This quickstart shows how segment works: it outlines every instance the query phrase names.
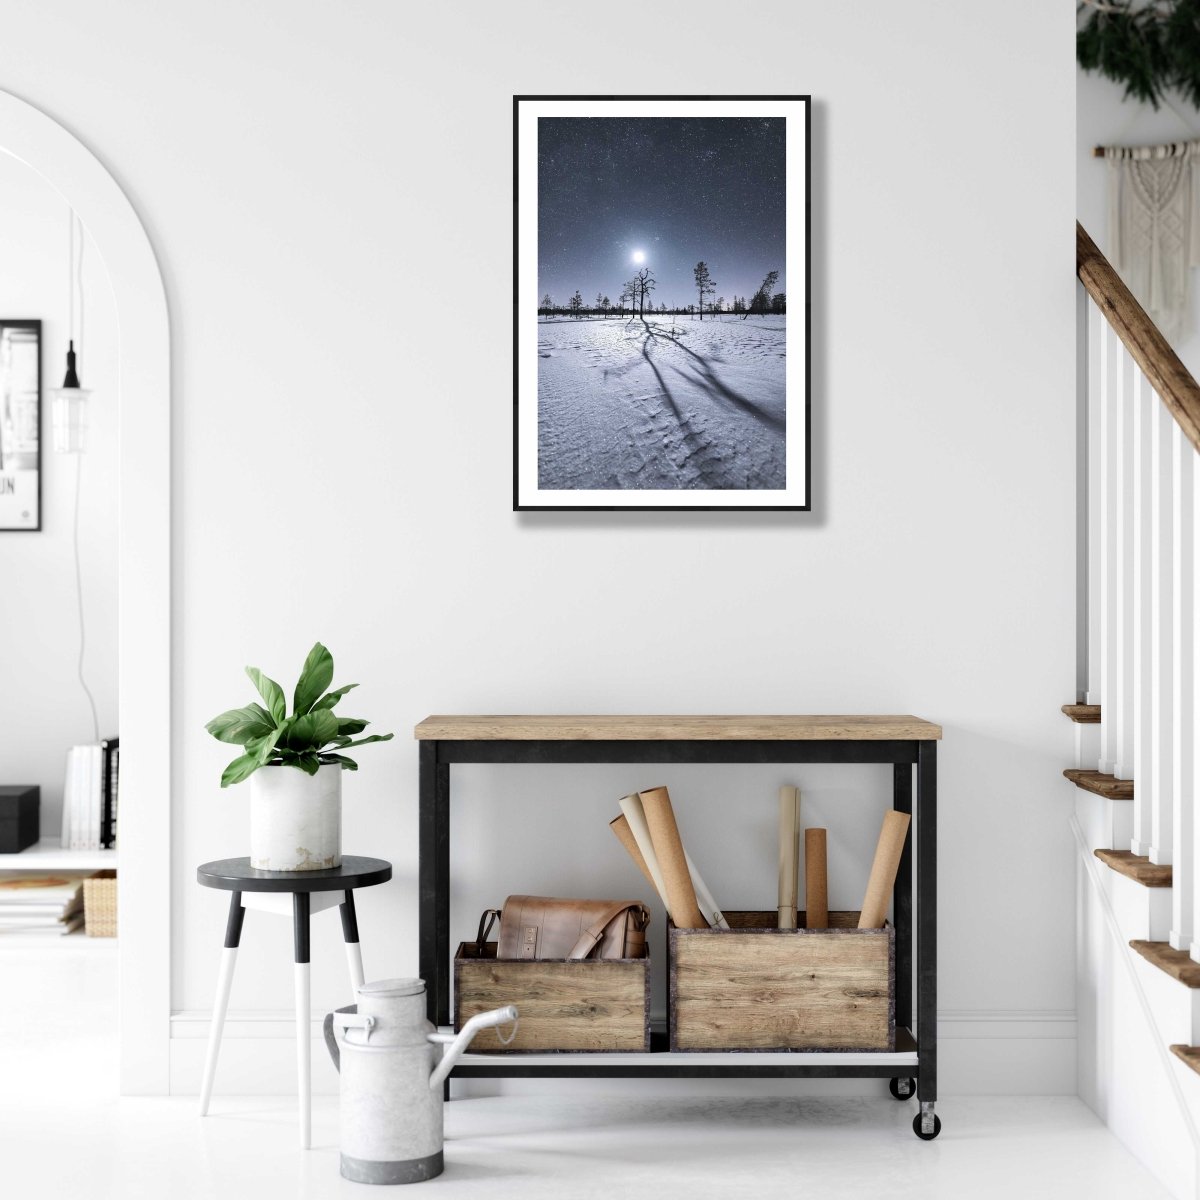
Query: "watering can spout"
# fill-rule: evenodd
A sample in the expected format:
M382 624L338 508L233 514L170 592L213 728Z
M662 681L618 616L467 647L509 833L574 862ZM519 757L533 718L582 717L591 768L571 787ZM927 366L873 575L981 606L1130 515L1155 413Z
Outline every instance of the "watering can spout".
M432 1073L430 1079L430 1089L436 1089L442 1084L476 1035L484 1029L510 1023L514 1025L513 1036L518 1018L518 1009L510 1005L479 1014L469 1019L457 1036L448 1044L441 1060ZM432 1042L446 1041L446 1035L432 1033L426 1036Z

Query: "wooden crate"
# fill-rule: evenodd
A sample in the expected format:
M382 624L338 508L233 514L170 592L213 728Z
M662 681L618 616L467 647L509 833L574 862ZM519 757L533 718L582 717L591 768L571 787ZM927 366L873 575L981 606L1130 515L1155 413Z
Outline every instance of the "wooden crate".
M857 930L858 912L829 912L830 929L777 930L775 912L724 912L732 929L669 929L671 1049L682 1051L733 1050L893 1050L895 1046L895 929Z
M520 1013L517 1035L511 1044L503 1045L496 1034L508 1032L507 1028L485 1030L475 1038L470 1051L481 1053L544 1052L640 1052L650 1050L650 958L611 960L497 960L495 942L488 942L479 957L474 943L461 943L454 958L455 1030L477 1013L514 1003Z

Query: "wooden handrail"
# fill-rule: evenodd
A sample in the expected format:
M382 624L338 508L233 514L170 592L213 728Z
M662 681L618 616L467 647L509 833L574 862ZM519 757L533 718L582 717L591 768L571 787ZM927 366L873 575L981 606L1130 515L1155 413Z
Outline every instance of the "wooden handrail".
M1077 276L1178 424L1195 447L1200 451L1200 386L1083 227L1077 221Z

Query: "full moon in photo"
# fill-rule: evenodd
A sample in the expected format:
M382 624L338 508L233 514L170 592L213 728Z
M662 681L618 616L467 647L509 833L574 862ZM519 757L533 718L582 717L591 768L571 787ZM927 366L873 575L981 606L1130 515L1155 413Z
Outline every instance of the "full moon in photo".
M632 254L632 259L634 263L642 264L645 260L645 253L640 250L634 250Z

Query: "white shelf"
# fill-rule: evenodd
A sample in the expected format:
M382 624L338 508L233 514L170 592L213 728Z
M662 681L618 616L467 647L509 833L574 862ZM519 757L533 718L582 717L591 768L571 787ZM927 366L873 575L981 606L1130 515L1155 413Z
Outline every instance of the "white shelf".
M54 948L65 950L98 947L116 947L118 939L114 937L89 937L81 929L66 935L48 932L10 934L0 933L0 954L9 950Z
M62 849L59 838L45 838L20 853L0 854L0 871L15 870L67 870L86 871L104 869L116 869L118 865L118 851L114 849L90 851Z
M573 1054L569 1052L497 1054L464 1053L459 1061L462 1066L493 1069L500 1073L523 1067L615 1067L648 1068L660 1066L779 1066L783 1067L872 1066L894 1068L917 1067L918 1061L917 1050L904 1048L896 1051L695 1052L677 1052ZM905 1047L913 1042L907 1030L898 1031L898 1041ZM443 1026L439 1032L453 1034L453 1027Z

